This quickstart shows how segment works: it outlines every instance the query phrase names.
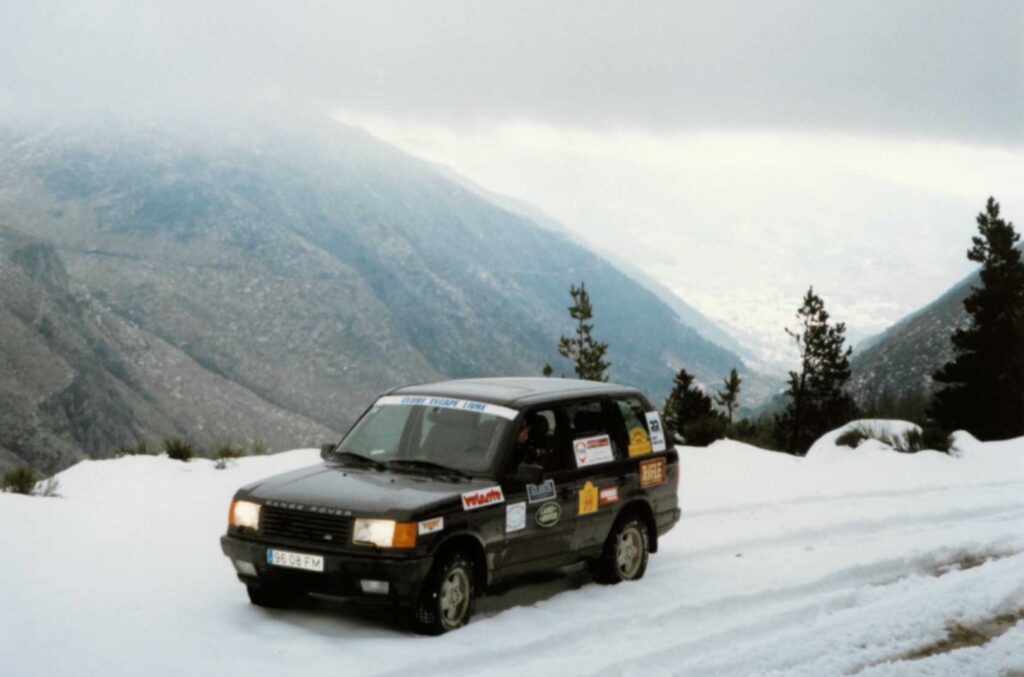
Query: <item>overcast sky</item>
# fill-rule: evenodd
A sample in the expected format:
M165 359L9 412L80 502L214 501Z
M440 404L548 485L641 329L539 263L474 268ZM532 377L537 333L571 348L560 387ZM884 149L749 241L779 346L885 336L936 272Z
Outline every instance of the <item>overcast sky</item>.
M997 195L1011 219L1024 223L1024 2L603 2L317 2L195 2L0 1L0 110L17 114L74 116L127 111L133 113L300 109L330 112L420 156L449 165L487 188L531 201L598 246L627 255L690 302L775 356L779 354L782 329L809 283L817 285L836 314L861 335L877 331L940 293L970 269L964 257L976 214L989 194Z

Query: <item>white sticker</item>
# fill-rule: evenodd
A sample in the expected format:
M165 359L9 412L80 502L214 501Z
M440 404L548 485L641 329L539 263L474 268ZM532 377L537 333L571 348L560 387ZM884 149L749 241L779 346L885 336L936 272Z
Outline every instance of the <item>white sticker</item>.
M374 405L398 405L436 407L461 410L498 416L512 421L520 413L513 409L493 404L453 398L409 395L411 396L392 395L379 398Z
M524 502L506 504L506 534L524 529L526 524L526 503Z
M614 457L610 437L605 434L591 437L575 439L573 443L573 449L577 467L583 467L595 464L613 461Z
M649 436L652 444L652 452L660 452L666 450L666 442L662 425L659 413L655 411L645 412Z
M504 498L502 490L500 486L497 486L464 493L461 496L464 510L469 511L470 510L504 502Z
M418 522L418 535L422 536L442 531L444 527L444 517L436 517L431 519Z

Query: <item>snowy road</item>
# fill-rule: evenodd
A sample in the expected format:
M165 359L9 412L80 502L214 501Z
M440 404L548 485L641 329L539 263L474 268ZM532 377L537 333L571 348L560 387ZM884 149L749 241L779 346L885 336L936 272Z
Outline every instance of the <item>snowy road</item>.
M82 464L63 475L64 500L0 496L0 533L4 550L0 566L0 672L6 675L69 674L137 675L230 674L262 675L449 674L723 674L1024 674L1024 441L969 446L962 458L865 450L859 454L828 451L799 460L731 443L682 451L684 519L664 540L643 581L612 587L594 586L577 570L533 580L482 600L470 626L441 638L415 637L393 627L385 614L320 600L296 611L270 611L251 607L217 544L232 489L248 480L317 460L310 450L247 460L220 472L203 460L186 466L165 459L135 458Z

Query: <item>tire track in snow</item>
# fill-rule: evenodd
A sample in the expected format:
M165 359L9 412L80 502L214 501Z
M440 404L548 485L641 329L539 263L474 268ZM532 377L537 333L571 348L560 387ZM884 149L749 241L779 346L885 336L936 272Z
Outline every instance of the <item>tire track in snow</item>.
M1000 506L987 508L950 510L938 516L925 514L892 518L860 520L839 525L799 529L781 535L752 538L671 554L679 554L691 560L695 558L711 558L762 547L789 545L812 542L834 541L850 537L876 534L890 529L906 530L914 527L934 525L938 521L944 524L953 524L973 521L985 518L996 518L1011 520L1024 516L1024 501L1021 501L1016 507Z
M757 633L769 633L808 617L832 613L854 606L865 588L890 585L912 577L926 580L968 549L945 546L913 557L899 557L845 567L812 581L796 585L764 589L751 593L671 601L659 604L660 598L648 600L639 613L624 617L599 617L591 623L574 622L567 628L558 628L559 608L575 593L567 592L534 608L514 607L487 617L487 623L495 623L511 612L526 622L555 631L533 636L527 641L487 650L486 658L492 670L495 665L514 664L518 673L524 669L523 661L549 663L558 657L552 655L552 646L573 652L587 652L587 642L596 637L611 636L617 647L645 647L640 656L683 646L698 647L707 643L707 636L681 645L673 637L693 633L695 624L715 620L743 628L744 619L753 614L758 620L745 626L744 636L748 640ZM978 524L983 516L1000 522L1007 515L1024 522L1024 510L994 509L978 511L953 511L934 516L926 524L939 533L947 533L951 524ZM450 673L475 672L474 652L416 667ZM994 548L982 546L975 550L982 555L1011 556L1024 550L1024 541L1013 547ZM590 587L584 594L606 596L634 592L623 586L612 588ZM667 576L678 578L678 571L662 570L655 558L653 583ZM693 564L686 553L673 553L680 557L685 567ZM906 526L906 522L884 520L882 524ZM657 638L669 638L667 646L658 644ZM587 601L581 598L572 602L588 606ZM782 547L794 545L788 538ZM588 605L601 609L602 602ZM472 624L459 633L465 633L476 624ZM387 675L407 671L400 668ZM726 637L736 629L723 631Z
M748 675L775 674L798 675L848 674L890 660L896 660L945 636L949 619L962 615L979 618L1024 608L1024 556L1019 555L966 570L956 570L937 577L910 576L872 590L855 589L840 603L823 604L800 614L764 618L697 641L671 643L659 650L601 667L601 674L697 674ZM724 645L734 648L729 653L717 650Z

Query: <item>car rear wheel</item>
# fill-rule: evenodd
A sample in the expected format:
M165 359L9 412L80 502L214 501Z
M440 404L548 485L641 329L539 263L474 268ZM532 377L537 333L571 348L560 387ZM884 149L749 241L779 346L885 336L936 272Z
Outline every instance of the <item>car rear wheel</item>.
M445 556L436 563L424 585L419 601L413 611L412 622L413 630L421 634L438 635L461 627L467 623L472 613L475 594L473 562L464 552L458 551Z
M292 589L279 586L266 585L254 586L246 585L249 601L254 605L269 608L288 608L294 606L304 597L303 593Z
M638 580L644 575L648 561L649 551L648 533L646 525L641 519L634 517L626 517L615 524L604 545L601 556L589 563L592 576L596 582L604 584L616 584L623 581Z

